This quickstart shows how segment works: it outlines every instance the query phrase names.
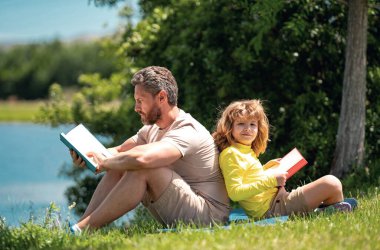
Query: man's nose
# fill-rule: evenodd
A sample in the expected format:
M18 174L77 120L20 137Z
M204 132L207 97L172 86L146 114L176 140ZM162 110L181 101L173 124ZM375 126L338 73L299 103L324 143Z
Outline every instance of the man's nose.
M134 108L135 112L137 112L141 111L141 105L140 105L136 103Z

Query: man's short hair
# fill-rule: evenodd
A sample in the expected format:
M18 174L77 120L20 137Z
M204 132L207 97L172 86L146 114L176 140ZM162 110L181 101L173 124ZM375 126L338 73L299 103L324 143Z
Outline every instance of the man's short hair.
M173 106L177 105L178 93L178 89L176 81L171 72L167 69L163 67L155 66L150 66L140 70L133 75L131 82L132 86L141 85L144 89L144 90L150 93L154 96L162 90L166 91L168 98L168 103Z

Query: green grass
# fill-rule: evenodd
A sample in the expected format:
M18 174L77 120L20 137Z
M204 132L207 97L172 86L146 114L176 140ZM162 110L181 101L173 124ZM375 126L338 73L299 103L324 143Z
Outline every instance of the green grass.
M178 232L159 233L157 225L147 224L140 224L128 229L120 228L111 228L100 230L90 233L86 232L79 236L73 236L60 229L53 229L48 224L42 225L27 223L17 228L12 228L3 223L0 226L0 249L322 249L380 249L380 195L377 189L359 198L359 208L352 213L321 214L294 218L285 223L272 226L254 226L248 227L243 224L233 226L228 230L216 228L212 231L206 231L192 230L188 228L183 229Z
M33 122L35 118L39 111L39 109L43 104L43 102L41 101L0 101L0 122Z

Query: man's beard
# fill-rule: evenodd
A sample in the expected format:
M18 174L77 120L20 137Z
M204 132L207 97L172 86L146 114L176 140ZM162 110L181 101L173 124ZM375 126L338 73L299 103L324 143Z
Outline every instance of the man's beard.
M154 106L145 116L141 116L141 114L140 113L141 118L141 122L145 125L152 125L156 123L161 117L161 110L156 106Z

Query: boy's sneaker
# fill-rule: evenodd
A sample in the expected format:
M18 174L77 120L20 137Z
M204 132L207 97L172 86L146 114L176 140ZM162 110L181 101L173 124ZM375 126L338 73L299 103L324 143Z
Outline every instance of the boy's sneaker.
M322 207L319 207L314 210L314 212L324 212L328 213L337 212L348 212L352 211L352 208L350 203L343 201L344 202L339 202L334 204Z
M346 198L342 201L349 203L351 205L351 209L353 210L357 208L358 204L358 201L354 198Z

